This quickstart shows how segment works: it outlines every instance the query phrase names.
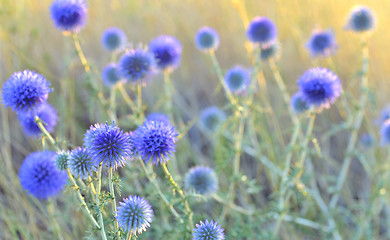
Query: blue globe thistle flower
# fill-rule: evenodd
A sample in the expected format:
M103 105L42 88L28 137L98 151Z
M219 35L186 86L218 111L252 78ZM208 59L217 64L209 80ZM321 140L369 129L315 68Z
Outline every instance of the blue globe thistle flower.
M127 38L124 32L119 28L115 27L111 27L111 28L106 29L102 35L101 41L104 48L109 51L113 51L121 48L126 44Z
M304 112L308 110L309 108L308 104L303 100L303 97L301 92L296 92L291 98L290 104L292 109L294 113L299 114Z
M54 23L57 28L63 31L78 32L82 28L83 28L86 23L87 12L87 8L86 4L84 0L54 0L50 8L51 17Z
M153 75L154 72L155 62L152 54L142 49L132 49L123 55L120 59L118 64L118 68L119 72L122 77L131 81L135 82L139 80L146 80Z
M390 120L386 120L388 121L385 121L382 125L380 132L381 136L381 141L382 145L386 145L390 143Z
M151 206L148 201L141 197L134 195L124 199L123 200L118 208L116 219L119 225L124 231L129 232L135 235L140 234L147 229L152 221L153 215L153 211Z
M196 224L196 228L194 228L192 235L192 239L195 240L223 240L225 239L224 230L218 223L213 221L214 220L209 221L208 219L203 223L201 220L200 224Z
M317 108L321 109L322 107L329 108L340 95L341 91L341 83L337 75L325 68L312 68L308 70L299 78L298 83L300 90L302 94L302 99L310 106L314 106Z
M130 137L128 133L124 133L117 125L111 124L105 123L107 124L96 124L90 127L90 129L85 133L84 138L84 144L90 156L96 163L97 166L101 163L108 165L107 167L116 169L117 167L125 164L126 158L132 157L132 146L130 142Z
M377 124L382 125L386 120L390 119L390 105L386 106L386 107L382 109L380 116L376 121Z
M55 159L55 164L58 170L65 171L68 167L68 160L70 153L70 152L66 150L62 150L58 152L57 153Z
M280 44L276 41L268 45L265 45L261 46L260 50L260 59L264 61L266 61L272 58L277 58L280 54Z
M360 136L360 144L365 148L369 148L373 146L374 144L374 140L370 133L366 133Z
M107 65L106 65L102 72L102 78L103 82L107 87L111 87L115 85L121 80L117 66L115 63L111 63Z
M199 194L206 195L216 192L218 188L218 180L216 175L213 169L212 169L208 167L198 166L189 170L185 177L184 182L184 187L187 192L189 192L194 191L194 192Z
M57 195L63 188L67 181L67 175L65 172L58 170L55 164L54 159L57 153L50 151L44 151L42 152L35 152L28 155L24 161L20 168L19 176L20 182L24 190L28 191L32 195L39 199L46 199L53 196Z
M153 54L157 64L157 68L161 70L167 70L165 69L173 70L177 68L179 64L181 59L182 49L181 43L175 38L171 36L163 35L152 40L149 45L149 51Z
M136 153L146 162L152 159L152 163L157 165L158 164L166 163L169 159L171 155L175 152L176 143L178 134L173 126L165 123L161 121L146 121L134 131L132 138L133 143Z
M44 103L34 110L19 114L19 119L22 127L24 131L27 136L35 137L40 136L41 132L38 126L35 122L35 116L38 116L42 121L46 129L49 133L53 132L57 122L57 115L55 110L52 106L47 103Z
M9 79L4 83L2 93L2 99L4 104L9 107L14 111L19 113L28 111L33 110L39 106L47 100L48 95L51 91L49 82L41 75L32 71L28 70L13 73Z
M71 173L76 177L78 177L82 179L85 179L92 175L92 172L96 170L97 168L96 162L91 158L87 151L84 147L77 147L70 152L68 159L68 167Z
M249 25L246 33L247 37L250 41L254 43L258 43L261 45L267 45L275 41L277 37L277 30L275 24L269 19L265 17L256 17L251 21Z
M333 32L330 30L326 30L322 31L320 30L314 30L312 34L306 45L312 57L321 56L325 57L330 55L333 54L337 47L337 45Z
M348 29L357 32L362 32L369 31L374 29L376 23L375 16L372 10L366 6L357 6L352 9L348 19L347 22L346 29Z
M207 132L214 132L218 130L226 119L226 116L224 112L216 106L211 106L202 110L200 114L200 128Z
M204 27L200 29L199 30L196 35L195 39L196 47L200 50L215 50L218 48L219 44L219 37L217 31L210 27Z
M225 75L225 82L227 86L233 94L235 94L239 95L245 92L247 89L249 85L250 81L250 75L249 71L244 68L240 66L236 66L228 70L228 71Z
M149 121L161 121L166 124L169 125L171 125L169 118L165 114L157 113L152 113L148 115L146 120Z

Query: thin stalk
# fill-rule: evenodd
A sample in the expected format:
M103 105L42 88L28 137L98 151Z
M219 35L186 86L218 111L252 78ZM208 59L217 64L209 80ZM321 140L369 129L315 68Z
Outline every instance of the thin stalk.
M368 79L369 57L368 44L366 39L362 38L361 42L362 44L362 66L361 93L360 102L357 114L354 121L352 126L352 130L347 147L346 151L346 155L339 175L337 181L335 188L335 192L330 201L330 209L335 208L339 199L340 193L341 190L348 174L349 168L353 158L353 154L352 153L355 147L356 142L358 137L359 130L364 116L364 110L368 100L367 87L368 89Z
M142 103L142 85L140 81L137 85L137 97L138 109L140 122L142 122L144 118L143 108Z
M146 167L145 164L142 159L139 158L139 161L143 170L147 177L149 181L153 184L157 191L163 201L167 206L175 217L177 219L182 223L184 223L184 221L181 217L173 207L173 206L168 200L161 190L157 182L150 172Z
M100 197L101 185L102 167L102 163L100 163L98 170L98 183L96 191L96 203L98 210L98 218L101 228L101 236L103 240L107 240L106 233L105 233L103 217L102 212L102 208L100 205Z
M128 94L125 89L123 83L119 83L118 86L117 86L123 98L127 104L131 109L134 112L136 112L137 108L136 106L129 95Z
M190 232L192 232L193 226L192 216L193 214L188 202L188 200L186 197L184 192L183 191L177 184L174 180L167 167L165 163L163 163L162 166L164 172L169 181L173 188L175 192L177 192L181 198L183 202L188 220L189 228Z
M73 33L72 36L76 50L81 62L84 67L85 70L88 74L90 71L90 67L82 50L78 36L76 33Z
M170 119L173 120L173 114L172 97L172 93L173 89L172 84L170 77L170 73L167 69L163 72L164 76L164 85L166 101L166 111Z
M231 104L235 106L239 106L238 102L237 101L231 92L228 88L224 80L224 77L221 68L217 59L215 55L214 51L209 51L209 55L213 65L214 71L215 71L220 82L220 83L224 89L225 93Z
M94 225L99 229L101 229L101 228L94 218L85 202L84 198L81 194L80 189L77 183L70 172L67 168L67 173L69 178L72 182L78 198L84 208L85 211L87 215ZM35 121L44 136L46 136L54 147L55 147L57 151L60 151L60 149L57 142L46 129L43 124L41 119L37 116L36 115L35 120Z
M110 95L110 116L112 121L116 121L117 120L116 111L116 88L115 86L111 88Z
M127 237L126 238L127 240L131 240L132 239L132 235L133 235L131 231L128 231Z
M55 216L55 211L53 205L52 199L49 199L47 202L47 209L49 214L52 221L50 221L53 225L53 233L58 236L56 237L60 240L64 240L64 237L62 235L60 230L61 228Z
M116 198L114 189L113 174L113 170L111 166L109 169L109 186L110 192L112 199L112 209L114 217L114 219L115 219L117 215ZM118 235L120 233L117 231L119 228L118 222L117 221L113 221L115 222L114 227L114 233L115 231Z

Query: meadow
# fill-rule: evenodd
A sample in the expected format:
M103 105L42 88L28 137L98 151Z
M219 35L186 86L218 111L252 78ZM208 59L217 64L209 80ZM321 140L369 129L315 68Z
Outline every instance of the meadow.
M390 69L388 65L390 2L385 0L366 1L346 0L270 0L266 1L246 0L86 0L86 24L75 30L64 31L54 23L51 11L53 0L0 0L0 81L2 100L0 107L0 239L262 239L266 240L287 239L390 239L390 158L389 154L390 134L389 83ZM50 90L38 101L47 102L55 109L53 125L42 115L33 113L31 123L38 133L28 134L21 123L28 112L18 106L13 108L9 102L22 96L7 97L6 82L20 77L13 74L27 69L39 73L50 83ZM53 194L46 191L52 187L40 188L21 171L28 156L38 162L49 155L61 185ZM136 53L155 56L145 74L139 71L144 65L122 70L116 83L102 71L111 62L126 65L124 56ZM174 37L178 42L173 41L179 60L166 67L156 60L159 41L151 43L163 34ZM251 25L261 15L272 21L278 35L266 43L248 37ZM352 8L363 4L372 16L372 25L363 30L355 30L350 22ZM115 26L125 33L127 40L120 48L111 51L102 43L105 30ZM312 35L324 30L334 42L325 52L318 53L309 45ZM212 46L206 47L196 39L199 29L206 26L214 28L220 40ZM306 81L322 78L327 78L325 94ZM238 70L240 83L227 82L230 70L237 66L243 67ZM96 143L111 137L116 141L107 149L97 149ZM303 105L292 105L292 96L297 92L305 96ZM47 150L44 154L31 157L33 153ZM153 118L152 113L164 114ZM270 55L262 55L271 48Z

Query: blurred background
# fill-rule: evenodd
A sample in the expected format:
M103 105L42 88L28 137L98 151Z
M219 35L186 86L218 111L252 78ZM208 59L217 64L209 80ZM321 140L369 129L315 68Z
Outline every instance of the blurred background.
M188 121L197 120L200 110L210 105L223 105L224 95L217 91L219 82L206 55L195 48L194 37L200 27L209 26L218 31L221 45L215 53L224 72L235 65L251 67L251 61L247 51L245 19L241 16L235 0L89 0L87 25L79 34L83 50L94 71L99 72L112 58L111 53L104 50L101 45L101 36L106 28L115 26L124 30L130 43L148 45L152 39L163 34L171 35L179 39L183 46L183 54L180 66L171 77L176 90L174 94L175 104L183 113L183 119ZM321 60L312 59L305 45L314 29L333 29L339 49L332 55L333 69L341 79L344 91L355 99L359 98L360 86L357 74L361 66L360 40L358 35L343 29L350 10L353 6L363 4L369 6L376 14L377 26L369 41L370 58L369 83L372 91L367 111L366 123L372 127L363 127L363 131L369 128L378 139L379 127L374 123L382 108L389 103L389 63L390 35L389 30L390 0L263 0L244 0L249 20L257 16L266 16L275 22L281 46L281 56L277 63L291 95L297 89L296 80L309 67L329 64ZM88 102L87 92L83 90L85 80L82 66L73 45L71 36L63 35L52 23L49 12L50 0L0 0L0 86L4 83L13 72L30 69L43 74L51 83L54 90L50 95L49 102L56 107L60 119L55 132L55 136L71 139L72 145L80 145L85 131L95 119L89 117L88 112L95 111ZM17 236L26 239L50 239L50 233L40 233L40 229L44 229L48 222L41 205L38 201L26 196L21 189L17 177L21 163L27 154L40 148L40 140L25 137L15 114L2 106L0 110L1 121L0 130L1 151L0 184L0 230L0 239L13 239ZM177 165L177 171L183 175L188 167L200 163L214 165L211 151L208 145L210 141L194 126L188 140L193 146L193 150L186 150L187 145L181 145L182 154L177 157L185 160ZM274 81L267 79L271 74L268 66L263 66L271 106L283 127L291 125ZM144 99L147 105L146 113L159 110L158 102L163 77L158 75L145 89ZM331 151L338 161L344 153L347 135L341 133L325 144L325 151ZM332 109L320 115L315 133L341 122L339 112ZM85 225L86 221L72 204L78 204L75 198L68 197L69 202L59 201L60 211L70 219L75 216ZM362 166L353 166L350 178L368 181L362 174ZM84 236L84 230L73 223L69 223L74 236ZM133 130L134 123L121 121L121 126L126 130ZM70 121L74 124L74 132L69 132ZM317 239L313 234L309 239ZM247 174L251 175L249 165ZM100 85L101 79L95 79ZM360 184L356 189L362 189ZM109 93L103 89L104 94Z

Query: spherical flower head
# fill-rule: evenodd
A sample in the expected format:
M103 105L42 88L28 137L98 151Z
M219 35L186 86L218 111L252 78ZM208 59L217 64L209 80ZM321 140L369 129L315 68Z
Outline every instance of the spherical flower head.
M308 70L299 78L298 83L300 90L302 94L302 99L310 106L320 109L324 107L329 108L340 95L341 91L341 83L337 75L325 68L312 68Z
M136 152L146 163L151 159L153 164L162 164L167 162L172 154L175 152L176 143L178 134L175 129L171 124L167 124L161 121L146 121L134 131L132 138L133 144Z
M35 121L35 117L37 116L41 119L44 126L49 133L53 132L57 122L57 115L55 110L52 106L47 103L44 103L34 110L19 114L19 119L22 127L24 131L27 136L35 137L40 136L41 132L38 126Z
M152 113L147 116L147 121L161 121L166 124L169 125L171 125L169 118L165 114L157 113Z
M67 175L65 172L58 170L56 166L54 160L57 153L50 151L45 151L41 152L34 152L27 156L20 168L19 176L20 182L24 190L28 191L32 195L39 199L46 199L53 196L57 195L62 189L67 181Z
M348 29L357 32L364 32L369 31L374 29L376 23L375 16L372 10L366 6L355 6L351 11L349 17L347 21L346 29Z
M382 109L379 119L376 120L376 122L380 125L382 125L386 120L390 119L390 105L386 106L386 107Z
M280 44L276 41L268 45L265 45L261 46L260 50L260 59L264 61L266 61L273 58L277 58L280 54Z
M132 157L132 146L130 142L130 136L128 133L124 133L117 125L105 123L107 124L96 124L90 127L90 129L85 133L84 138L84 145L88 152L91 158L95 161L96 165L103 164L107 165L107 167L115 169L119 166L124 165L126 158Z
M374 144L374 140L370 133L366 133L360 136L360 144L365 148L369 148L373 146Z
M224 230L218 223L213 221L214 220L209 221L208 219L203 223L201 220L200 224L196 224L196 228L194 229L192 234L193 240L223 240L225 239Z
M51 17L56 27L62 31L79 32L80 29L83 28L86 22L87 12L87 8L86 4L84 0L54 0L50 8Z
M244 68L240 66L236 66L228 70L228 71L225 75L225 83L231 92L234 94L240 95L246 91L249 85L250 81L250 75L249 71Z
M173 70L177 68L179 64L181 59L182 49L181 43L175 38L171 36L163 35L152 40L149 45L149 50L153 55L156 61L157 68L161 70Z
M296 92L291 98L290 104L291 108L292 109L294 113L299 114L304 112L308 110L309 108L308 104L303 100L303 97L301 92Z
M382 145L386 145L390 143L390 120L386 120L382 125L380 132L381 136L381 141Z
M217 31L210 27L204 27L200 29L199 30L196 35L195 39L196 47L200 50L204 50L206 51L211 50L215 50L218 48L219 44L219 37Z
M104 85L108 86L106 87L111 87L117 84L121 79L117 66L115 63L111 63L107 65L106 65L102 72L102 78Z
M28 111L33 110L38 107L45 102L46 102L48 95L51 91L49 82L41 75L32 71L28 70L13 73L9 79L4 83L2 93L2 99L4 104L9 107L14 111L19 113Z
M135 235L140 234L147 229L152 221L153 215L153 211L148 201L141 197L134 195L124 199L123 200L118 208L116 219L119 225L124 231L129 232Z
M198 166L189 170L189 171L186 175L184 181L184 187L187 192L191 192L192 191L196 193L204 195L208 195L217 191L218 187L218 180L215 173L213 169L212 169L208 167Z
M76 177L78 177L82 179L85 179L92 175L92 172L96 170L97 168L96 162L90 157L87 150L83 147L77 147L70 152L68 159L68 167L71 173Z
M66 150L62 150L58 152L57 153L55 157L55 164L58 170L65 171L68 167L68 160L70 153L70 152Z
M256 17L251 21L249 25L246 33L247 37L250 41L254 43L258 43L261 45L267 45L275 41L277 37L277 30L275 24L269 19L265 17Z
M148 80L152 76L154 72L155 62L152 54L143 49L131 49L123 55L120 59L118 64L118 68L120 76L124 78L133 82L140 80Z
M216 106L212 106L205 108L200 114L200 127L207 132L214 132L218 130L226 119L226 116L224 112Z
M126 44L127 38L124 32L119 28L115 27L111 27L111 28L106 29L102 35L101 41L104 48L109 51L113 51L121 48Z
M326 30L322 31L320 30L315 30L312 34L306 45L312 57L321 56L325 57L330 55L334 53L337 48L337 44L333 33L331 30Z

